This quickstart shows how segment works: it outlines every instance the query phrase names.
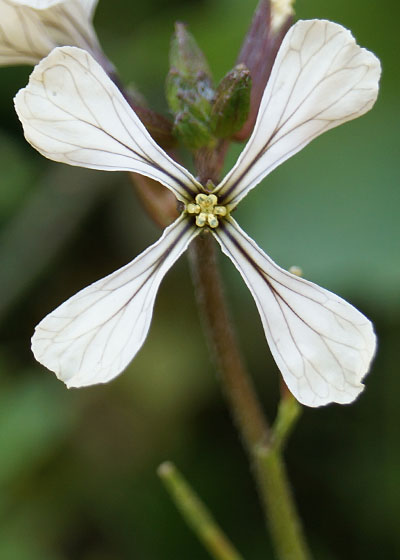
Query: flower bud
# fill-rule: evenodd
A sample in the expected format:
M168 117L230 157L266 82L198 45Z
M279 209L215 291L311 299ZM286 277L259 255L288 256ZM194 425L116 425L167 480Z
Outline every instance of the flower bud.
M293 5L295 0L271 0L271 29L273 33L279 33L282 28L286 26L288 20L290 20L294 14L294 9Z
M244 141L249 137L253 129L262 97L277 53L284 37L291 24L294 12L293 7L294 0L260 0L248 32L243 43L237 62L244 63L250 71L252 79L252 86L249 116L243 127L235 135L236 141Z
M250 105L251 79L250 73L244 64L238 64L223 78L217 88L212 108L211 119L211 125L215 135L220 138L226 138L230 137L242 128L248 116Z
M175 32L172 38L170 52L170 66L176 69L181 76L193 81L200 75L208 76L211 83L211 75L207 61L203 53L197 44L193 36L188 31L185 25L178 21L175 25Z
M174 132L182 142L192 149L197 149L204 146L208 146L213 143L213 137L210 125L210 118L214 91L210 71L205 57L192 36L183 24L177 22L171 44L170 59L171 68L166 81L166 93L168 104L175 118L174 127Z
M195 113L204 115L204 119L208 119L211 111L211 101L215 92L208 83L208 79L201 75L195 80L188 79L180 74L176 68L171 68L167 76L166 83L166 96L171 111L175 114L187 109Z

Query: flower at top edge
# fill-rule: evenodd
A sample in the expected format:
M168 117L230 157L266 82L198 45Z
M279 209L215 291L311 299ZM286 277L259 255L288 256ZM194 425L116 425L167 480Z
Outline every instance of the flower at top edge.
M91 22L98 0L0 0L0 66L19 64L35 64L50 53L53 48L66 45L75 46L88 50L96 59L100 57L101 49Z

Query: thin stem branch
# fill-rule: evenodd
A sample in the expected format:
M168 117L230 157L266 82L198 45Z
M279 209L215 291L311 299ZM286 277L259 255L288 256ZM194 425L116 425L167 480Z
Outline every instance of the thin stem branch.
M215 560L243 560L242 556L238 553L221 529L206 506L173 464L169 462L164 462L158 469L158 473L171 497L187 523L197 535L200 541Z
M270 447L262 445L256 450L257 464L257 471L259 475L259 481L263 489L262 493L267 511L267 527L271 534L277 557L281 560L311 560L311 556L306 543L299 517L288 481L286 470L280 450L274 446Z
M192 243L190 255L192 273L199 305L203 318L209 343L234 420L253 467L253 472L265 514L267 523L277 555L280 560L310 560L311 558L306 545L299 516L293 498L282 455L284 446L299 416L300 406L290 394L284 393L279 406L277 418L272 429L270 429L261 407L251 379L244 364L230 318L223 290L215 253L215 244L211 235L203 234Z
M287 393L281 398L275 420L273 425L270 446L277 450L283 452L285 445L299 418L302 410L301 406L291 393Z
M283 450L288 438L293 430L301 413L301 406L291 394L286 394L280 401L277 416L271 430L271 437L268 445L262 444L255 449L255 459L258 482L262 489L262 497L264 501L264 507L267 514L267 527L270 531L277 556L280 560L311 560L311 554L305 539L301 521L290 486L283 458Z

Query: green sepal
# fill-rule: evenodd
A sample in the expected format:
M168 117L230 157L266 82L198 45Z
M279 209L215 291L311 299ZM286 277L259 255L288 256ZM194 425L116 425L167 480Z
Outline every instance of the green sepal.
M193 151L205 146L210 146L214 143L214 138L211 132L209 125L200 118L197 118L191 111L183 111L177 114L175 120L173 128L173 133L184 142L187 147Z
M204 115L205 120L208 120L211 112L211 103L214 96L214 91L208 77L200 76L195 80L188 79L180 74L176 68L171 68L166 79L166 96L171 111L175 114L187 109L199 115Z
M211 127L214 135L220 138L227 138L232 136L241 129L248 116L250 107L251 81L250 72L244 64L239 64L224 76L217 88L211 112Z

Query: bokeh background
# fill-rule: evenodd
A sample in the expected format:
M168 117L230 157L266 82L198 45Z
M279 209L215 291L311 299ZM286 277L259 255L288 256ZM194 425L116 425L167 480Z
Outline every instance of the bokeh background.
M29 340L35 324L50 310L81 288L129 261L160 234L140 208L127 175L76 169L46 161L25 142L12 107L13 94L27 83L30 67L0 68L0 483L0 558L6 560L202 560L208 557L175 510L156 475L156 467L167 458L175 462L202 495L246 559L274 557L244 454L228 413L201 332L185 257L167 276L160 291L148 341L124 375L106 386L69 391L31 357ZM399 5L397 1L352 0L297 0L298 18L328 18L351 28L359 43L374 51L383 61L382 91L374 109L364 117L325 134L277 170L250 195L237 213L240 223L281 266L301 265L306 277L344 296L374 320L381 345L363 396L351 406L305 409L287 451L288 469L315 558L326 560L400 558L400 411L399 338L400 334L399 149ZM163 86L168 67L168 46L175 19L187 22L208 57L216 80L233 66L257 0L101 0L94 21L104 49L117 66L125 83L134 83L154 107L166 113ZM233 267L221 256L223 272L245 355L269 418L274 418L278 398L278 374L268 350L251 296ZM232 165L239 148L233 149L227 165Z

